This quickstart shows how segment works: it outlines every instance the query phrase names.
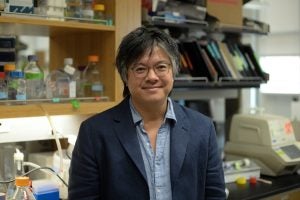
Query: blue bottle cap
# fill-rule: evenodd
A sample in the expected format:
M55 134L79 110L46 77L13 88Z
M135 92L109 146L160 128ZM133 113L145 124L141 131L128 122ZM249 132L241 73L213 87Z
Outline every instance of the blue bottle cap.
M24 72L20 71L11 71L10 73L9 71L9 76L12 78L24 78Z

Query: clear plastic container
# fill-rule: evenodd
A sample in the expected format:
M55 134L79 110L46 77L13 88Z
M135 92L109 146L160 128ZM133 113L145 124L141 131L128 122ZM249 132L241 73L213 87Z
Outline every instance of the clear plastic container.
M89 56L88 57L88 64L86 68L83 73L84 81L84 93L86 97L98 97L103 96L103 89L104 91L103 85L100 79L99 62L99 57L96 55L91 55Z
M36 200L35 196L34 195L30 186L31 185L31 181L30 181L29 177L16 177L15 183L16 187L16 190L13 195L12 200Z
M73 66L73 59L71 58L65 58L64 60L64 64L63 68L55 70L49 73L49 74L46 79L46 97L49 98L72 98L76 97L76 82L78 82L79 76L79 72Z
M29 55L28 58L28 62L23 71L24 71L26 82L26 89L27 99L40 99L44 98L44 75L43 71L37 63L38 59L36 55Z
M26 89L26 81L24 78L24 73L21 71L12 71L11 73L10 71L9 77L10 77L8 81L8 99L11 100L15 100L26 101L27 96Z
M49 98L69 98L69 90L70 76L69 76L61 70L55 70L51 72L50 72L46 79L46 97Z

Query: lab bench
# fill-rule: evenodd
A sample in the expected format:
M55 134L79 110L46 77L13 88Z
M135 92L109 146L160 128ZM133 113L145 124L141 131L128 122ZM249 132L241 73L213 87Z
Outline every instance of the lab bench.
M272 182L272 184L263 183L258 181L256 184L250 184L248 180L245 185L239 185L235 183L227 183L226 186L229 192L228 200L256 200L260 199L277 200L300 200L300 175L294 174L290 175L285 175L277 177L265 176L261 176L261 178Z

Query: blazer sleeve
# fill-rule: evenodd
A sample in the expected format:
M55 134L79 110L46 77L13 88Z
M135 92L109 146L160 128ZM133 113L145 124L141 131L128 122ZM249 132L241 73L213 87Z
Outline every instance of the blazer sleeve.
M206 188L205 190L206 200L217 200L226 199L225 187L225 183L223 170L221 157L218 151L218 147L215 128L212 122L211 121L210 131L210 135L208 147L208 159L207 163L206 184Z
M80 127L77 140L73 151L72 156L69 174L69 178L68 197L69 200L74 200L78 199L83 200L89 200L100 199L100 178L101 174L96 160L95 151L93 147L93 139L91 138L92 132L91 128L87 124L89 123L83 122Z

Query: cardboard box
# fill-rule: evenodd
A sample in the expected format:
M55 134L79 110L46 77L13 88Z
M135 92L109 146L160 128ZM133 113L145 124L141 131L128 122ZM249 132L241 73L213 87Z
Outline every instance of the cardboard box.
M21 0L23 1L17 0L7 0L5 6L5 11L8 12L25 13L33 14L34 4L33 0Z
M207 13L218 18L221 23L224 24L236 25L241 26L243 25L243 17L242 8L243 4L242 0L207 0Z

